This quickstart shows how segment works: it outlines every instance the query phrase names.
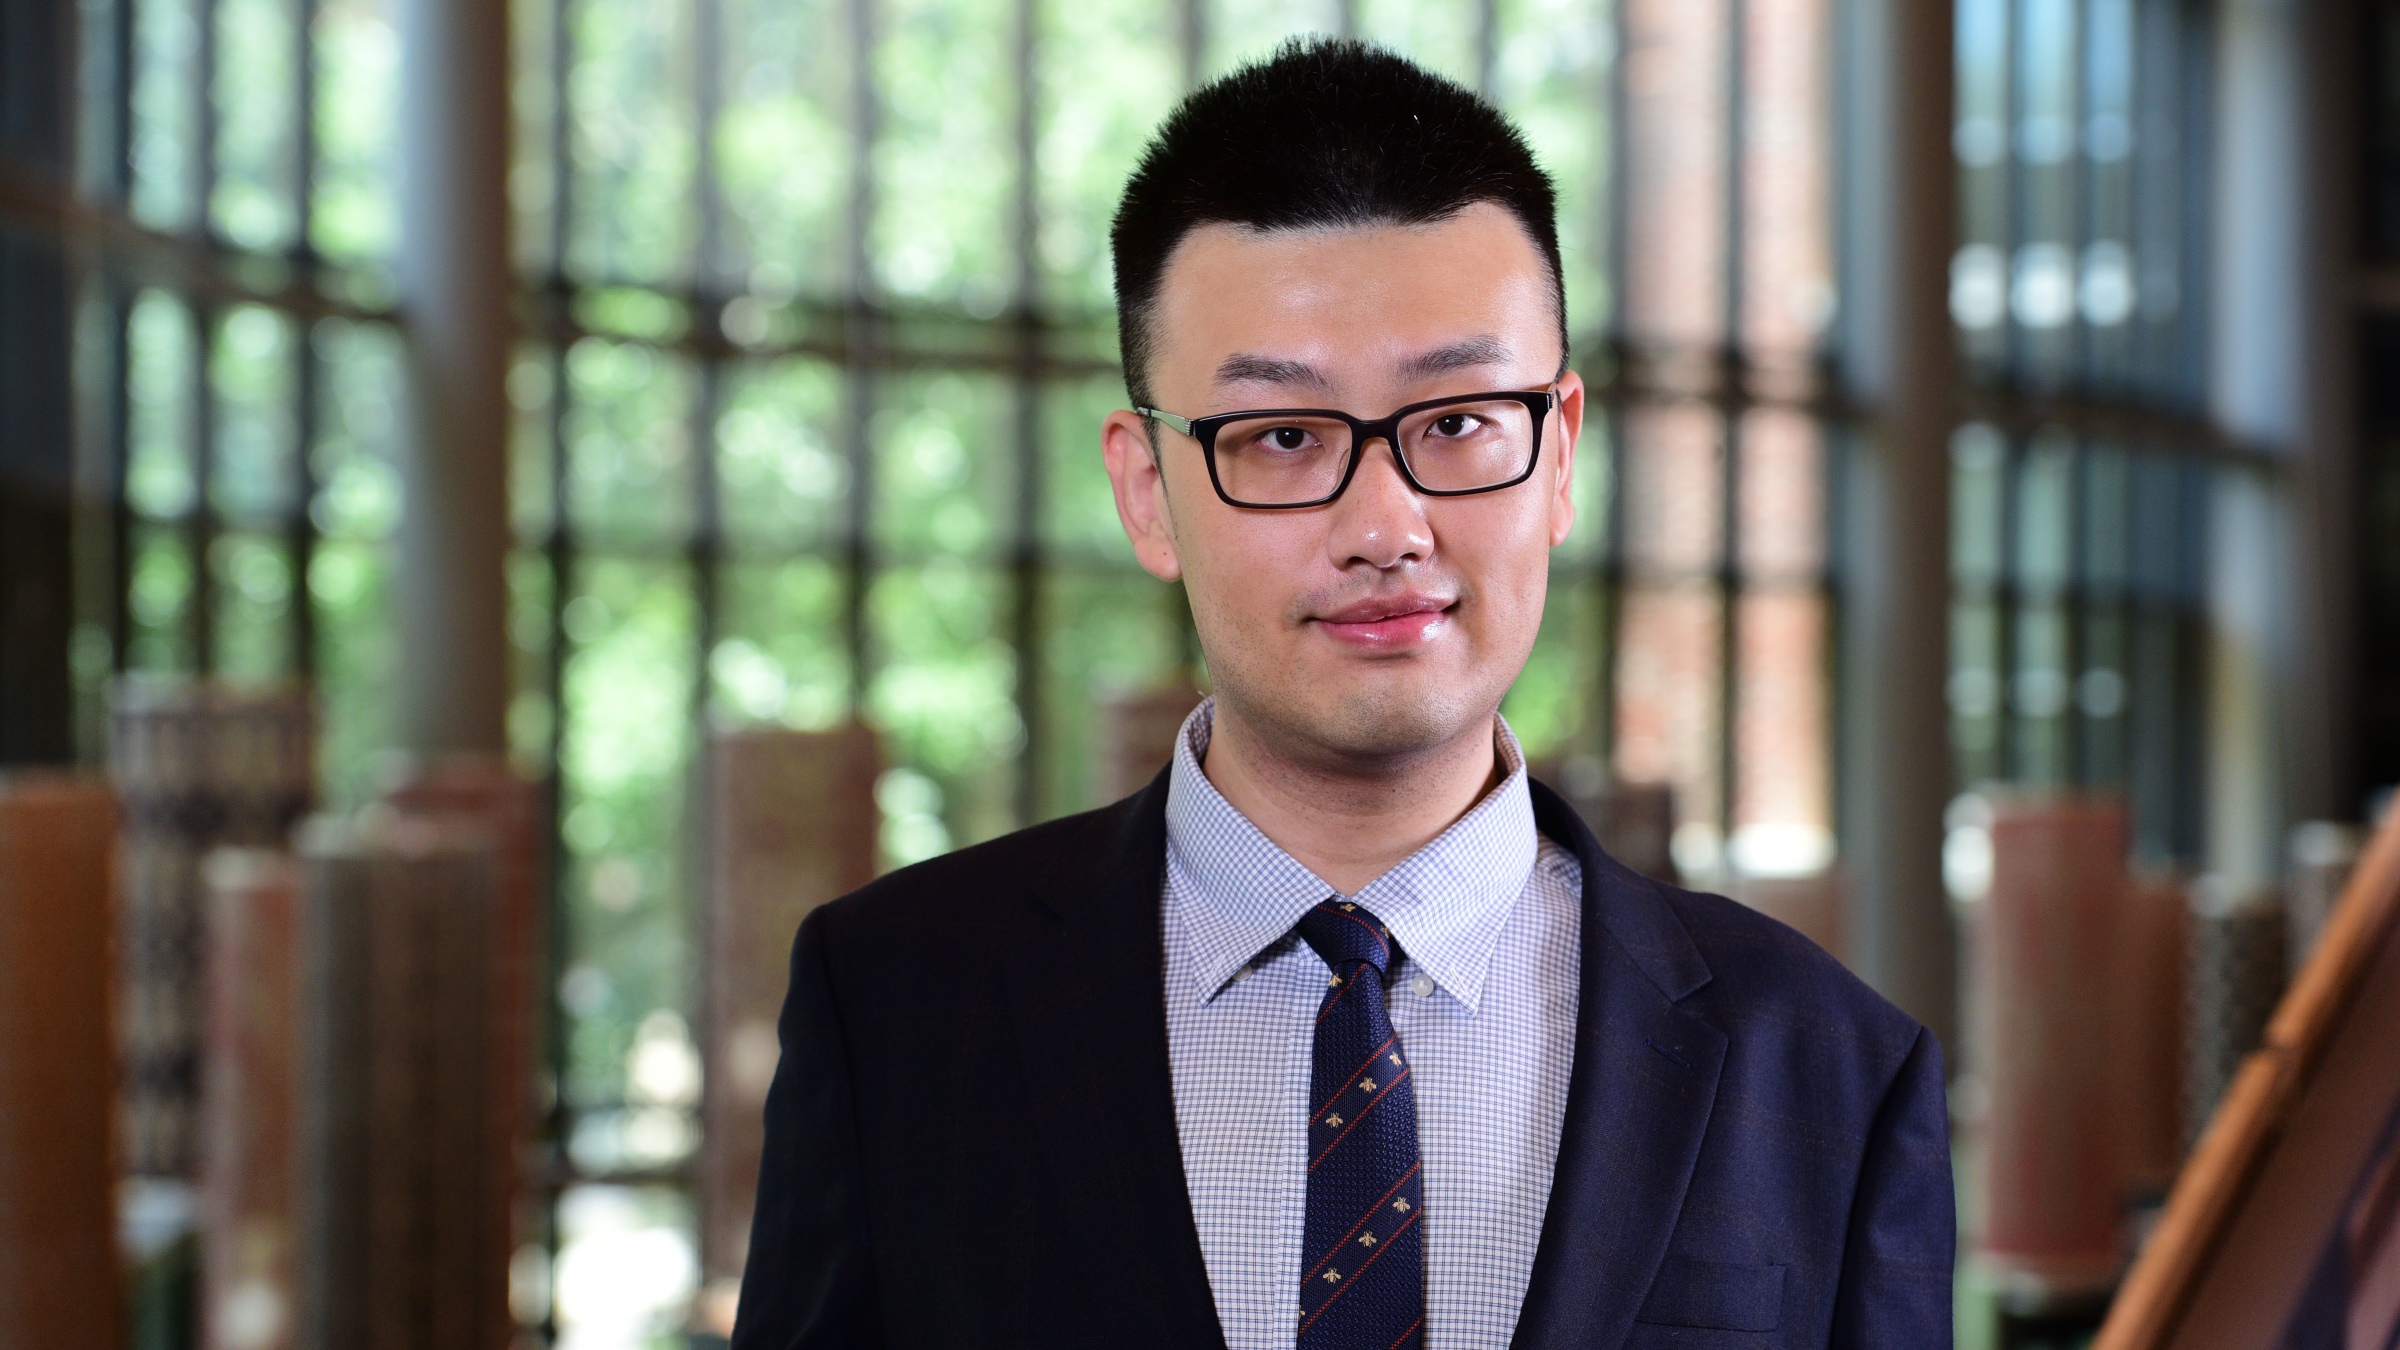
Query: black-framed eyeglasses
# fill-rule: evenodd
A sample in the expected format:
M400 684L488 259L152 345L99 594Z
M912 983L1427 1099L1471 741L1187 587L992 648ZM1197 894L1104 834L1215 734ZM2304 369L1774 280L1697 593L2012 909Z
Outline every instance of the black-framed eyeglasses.
M1527 480L1538 461L1544 421L1558 399L1555 385L1538 390L1485 392L1409 404L1380 419L1363 419L1332 409L1261 409L1187 418L1146 406L1135 411L1199 442L1217 495L1230 506L1251 509L1297 509L1323 505L1338 498L1354 477L1369 441L1386 441L1405 480L1418 493L1442 498L1502 490Z

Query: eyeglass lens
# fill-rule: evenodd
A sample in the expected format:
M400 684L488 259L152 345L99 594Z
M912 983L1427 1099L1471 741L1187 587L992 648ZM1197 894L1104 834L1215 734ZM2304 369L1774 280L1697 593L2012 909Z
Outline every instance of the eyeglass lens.
M1351 425L1337 418L1281 415L1238 420L1221 425L1216 434L1216 470L1223 493L1236 501L1262 505L1295 504L1325 499L1339 487L1352 452ZM1401 420L1396 450L1419 485L1436 492L1470 491L1510 483L1525 473L1535 452L1537 424L1534 411L1518 400L1500 399L1422 409Z

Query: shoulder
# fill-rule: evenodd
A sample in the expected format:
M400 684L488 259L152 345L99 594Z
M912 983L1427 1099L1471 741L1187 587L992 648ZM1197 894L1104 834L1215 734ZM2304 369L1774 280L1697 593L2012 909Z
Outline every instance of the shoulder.
M976 930L1021 926L1047 910L1051 903L1089 888L1096 867L1122 832L1126 814L1141 800L1137 796L1104 808L1046 822L895 870L819 909L820 926L853 937L894 929L950 928Z
M1722 1027L1752 1060L1762 1057L1778 1071L1772 1075L1802 1090L1825 1090L1879 1100L1928 1036L1923 1027L1813 941L1779 921L1725 896L1685 889L1641 878L1662 900L1691 939L1709 971L1709 980L1682 1005Z

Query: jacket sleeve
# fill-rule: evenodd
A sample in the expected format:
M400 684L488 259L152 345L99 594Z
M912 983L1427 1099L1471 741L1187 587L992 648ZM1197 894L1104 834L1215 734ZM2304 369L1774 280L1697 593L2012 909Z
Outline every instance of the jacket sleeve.
M1836 1350L1922 1350L1953 1345L1952 1289L1957 1242L1943 1056L1932 1034L1921 1029L1876 1112L1852 1206L1830 1342Z
M732 1340L734 1350L859 1350L882 1345L862 1191L857 1130L847 1052L827 967L825 910L804 920L794 946L789 989L780 1022L781 1055L765 1106L765 1139L748 1255Z

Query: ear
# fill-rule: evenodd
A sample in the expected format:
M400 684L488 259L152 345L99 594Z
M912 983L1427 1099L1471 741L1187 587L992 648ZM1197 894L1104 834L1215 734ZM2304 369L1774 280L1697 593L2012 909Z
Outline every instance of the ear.
M1110 414L1103 425L1103 457L1121 524L1142 567L1166 582L1178 580L1182 574L1160 463L1154 455L1144 420L1131 410L1118 410Z
M1585 389L1579 375L1570 369L1558 383L1558 406L1553 410L1545 439L1555 443L1555 454L1548 457L1554 479L1550 498L1551 546L1563 544L1571 532L1576 516L1572 487L1575 452L1579 446L1585 403Z

